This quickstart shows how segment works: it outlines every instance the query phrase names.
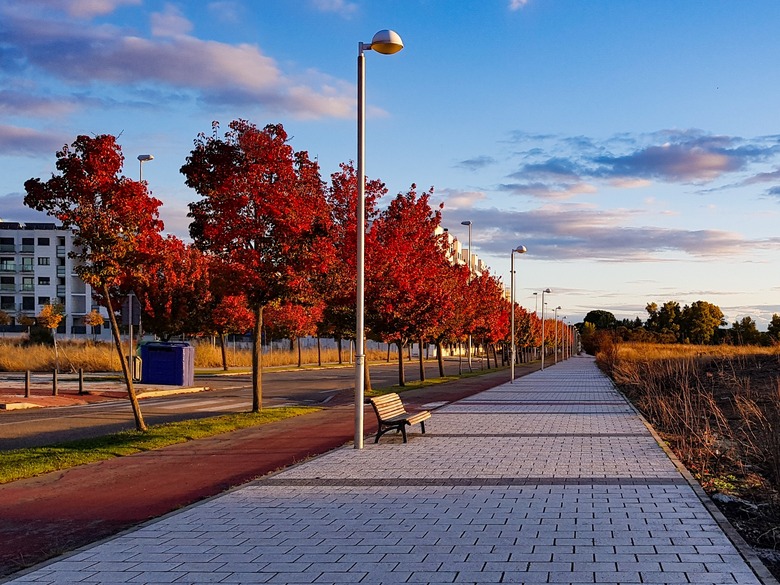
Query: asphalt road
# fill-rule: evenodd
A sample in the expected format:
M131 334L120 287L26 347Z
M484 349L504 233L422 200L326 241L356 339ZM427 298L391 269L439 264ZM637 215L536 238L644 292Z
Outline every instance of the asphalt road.
M135 428L132 413L127 400L114 400L92 404L66 407L11 411L0 416L0 451L27 447L48 445L64 441L98 436ZM196 385L211 388L204 392L143 399L140 407L147 423L152 424L188 419L209 417L232 412L245 412L251 409L251 375L215 375L197 376ZM354 367L346 366L317 369L266 371L263 376L263 407L291 406L296 405L330 407L352 402L354 398ZM391 386L398 382L398 365L392 363L371 365L370 372L372 387L379 388ZM408 382L419 380L419 366L417 361L405 362L405 377ZM445 373L450 375L458 374L458 359L447 359L445 363ZM438 367L435 361L426 362L426 378L439 377ZM475 361L472 367L479 368L481 362Z

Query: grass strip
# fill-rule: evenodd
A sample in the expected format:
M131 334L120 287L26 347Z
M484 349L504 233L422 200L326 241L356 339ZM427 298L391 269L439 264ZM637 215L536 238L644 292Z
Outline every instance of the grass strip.
M0 453L0 484L36 476L41 474L160 448L193 440L205 438L237 430L270 423L320 410L313 407L282 407L265 409L258 413L240 413L202 419L182 421L150 426L146 432L131 430L105 436L61 443L55 445L14 450Z

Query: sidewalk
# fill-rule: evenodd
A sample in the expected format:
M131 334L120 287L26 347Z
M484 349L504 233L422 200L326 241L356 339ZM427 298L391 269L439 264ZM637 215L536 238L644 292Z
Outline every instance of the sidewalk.
M386 435L378 446L367 440L366 449L341 448L277 474L246 485L16 577L11 583L393 583L700 583L775 584L760 565L752 569L705 506L695 490L638 417L595 366L591 358L578 357L440 408L426 425L427 435L412 434L407 444Z

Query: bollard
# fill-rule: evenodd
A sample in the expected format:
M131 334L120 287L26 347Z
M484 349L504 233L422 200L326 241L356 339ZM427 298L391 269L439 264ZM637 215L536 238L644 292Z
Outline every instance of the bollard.
M52 396L57 396L58 394L58 373L56 369L53 372L53 379Z
M28 369L25 373L25 398L29 398L31 389L30 387L31 385L31 374L29 370Z
M83 368L79 368L78 373L78 389L79 387L78 394L83 396L84 392L84 381Z

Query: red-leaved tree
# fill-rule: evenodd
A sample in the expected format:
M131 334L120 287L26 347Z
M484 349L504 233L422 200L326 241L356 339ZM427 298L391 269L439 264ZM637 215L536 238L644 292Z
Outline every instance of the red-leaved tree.
M26 205L55 217L65 227L74 232L74 250L70 255L78 261L75 269L78 275L98 293L95 297L107 307L116 349L119 356L137 429L146 430L128 366L124 359L116 313L119 287L136 276L142 260L160 241L159 231L164 227L158 216L159 200L151 196L145 184L120 175L124 158L114 136L102 135L91 137L82 135L56 153L57 158L56 167L59 172L45 182L35 178L25 182L26 195L24 201Z
M310 160L306 152L294 152L287 142L287 135L282 125L268 125L261 130L243 119L232 122L223 138L215 122L211 136L200 135L181 170L188 185L203 198L190 205L190 233L198 247L222 259L235 274L235 284L246 296L248 305L255 315L253 334L253 412L262 408L262 357L261 336L264 308L273 301L308 301L313 295L313 283L327 268L332 259L332 244L328 238L330 219L317 163Z

